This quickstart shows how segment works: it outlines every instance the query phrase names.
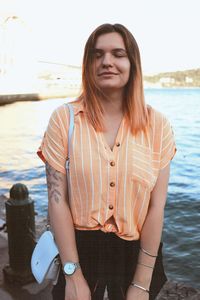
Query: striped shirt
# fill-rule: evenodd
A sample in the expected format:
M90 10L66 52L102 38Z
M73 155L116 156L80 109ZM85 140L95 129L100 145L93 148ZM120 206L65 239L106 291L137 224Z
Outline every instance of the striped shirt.
M157 180L160 170L167 166L174 155L176 150L173 132L169 122L162 114L150 107L151 112L150 117L151 125L146 135L142 132L135 136L132 135L129 127L124 118L117 133L116 142L112 151L108 145L102 132L96 132L88 121L84 112L84 108L81 102L77 101L72 103L73 105L75 118L74 128L70 148L70 176L69 180L71 197L69 202L75 228L82 230L95 230L100 229L105 232L114 232L123 239L128 240L135 240L139 239L141 230L146 217L150 200L151 192ZM67 105L62 105L53 112L39 149L38 154L43 161L48 163L58 171L66 174L65 164L68 153L68 141L69 113Z

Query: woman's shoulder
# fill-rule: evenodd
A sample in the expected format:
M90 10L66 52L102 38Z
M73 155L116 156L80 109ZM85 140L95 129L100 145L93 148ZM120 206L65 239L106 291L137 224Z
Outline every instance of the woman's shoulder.
M168 122L169 122L165 114L161 112L149 105L147 105L149 119L149 123L152 125L153 125L157 127L162 125L161 124Z
M52 114L52 116L58 118L62 120L67 118L68 120L69 116L69 109L68 104L72 106L73 108L73 109L75 116L78 112L83 111L83 102L78 99L74 99L76 100L68 101L67 102L62 104L55 108Z

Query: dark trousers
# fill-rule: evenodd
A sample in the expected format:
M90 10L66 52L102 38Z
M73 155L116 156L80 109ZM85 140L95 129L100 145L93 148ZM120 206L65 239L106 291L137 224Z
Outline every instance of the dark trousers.
M103 300L105 289L107 286L108 296L109 300L121 300L125 299L126 292L133 279L134 274L137 264L140 242L138 241L127 241L118 237L113 233L105 233L99 230L97 231L87 231L75 230L79 259L84 276L87 281L91 291L92 296L92 300ZM158 255L155 266L150 287L150 295L149 300L154 300L167 279L163 269L162 256L162 244L160 244ZM61 270L57 285L53 289L52 294L54 300L64 300L65 284L65 279Z

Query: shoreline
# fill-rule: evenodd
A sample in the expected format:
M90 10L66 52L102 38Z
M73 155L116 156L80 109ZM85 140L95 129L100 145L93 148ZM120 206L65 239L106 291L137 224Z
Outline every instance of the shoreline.
M59 91L38 93L39 92L34 92L28 93L30 92L7 94L0 94L0 106L11 104L16 102L37 101L46 100L54 98L60 98L75 97L80 94L80 89L75 89ZM144 91L147 90L200 90L199 86L195 87L179 86L168 86L148 85L147 83L146 87L144 84Z

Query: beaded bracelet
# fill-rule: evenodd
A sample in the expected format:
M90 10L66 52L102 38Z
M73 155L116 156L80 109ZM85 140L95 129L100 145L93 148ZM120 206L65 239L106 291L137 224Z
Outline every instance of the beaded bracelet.
M148 293L149 293L149 290L133 282L132 281L131 286L136 287Z
M145 248L140 247L140 250L147 255L151 257L152 257L156 258L157 256L158 255L153 255L144 249Z

